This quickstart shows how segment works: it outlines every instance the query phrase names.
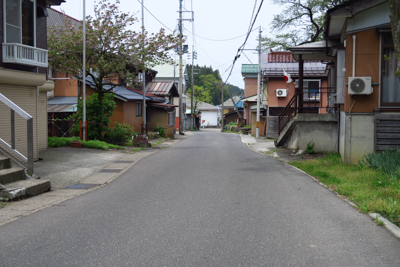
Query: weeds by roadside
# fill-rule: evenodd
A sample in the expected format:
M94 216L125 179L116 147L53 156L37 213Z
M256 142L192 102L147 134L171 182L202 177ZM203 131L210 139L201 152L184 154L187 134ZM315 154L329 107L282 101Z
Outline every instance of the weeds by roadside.
M400 226L400 180L394 176L382 172L370 167L365 164L353 165L349 165L342 163L340 155L336 153L328 153L323 159L313 159L305 161L296 161L289 163L295 166L313 176L333 190L343 196L357 205L362 212L367 213L374 212L380 214L398 226Z

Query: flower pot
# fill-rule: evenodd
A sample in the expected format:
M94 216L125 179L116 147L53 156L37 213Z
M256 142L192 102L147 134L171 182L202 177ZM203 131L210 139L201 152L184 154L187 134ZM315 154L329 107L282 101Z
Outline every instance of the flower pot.
M71 143L71 147L77 148L81 148L82 144L82 142L73 141L69 142Z

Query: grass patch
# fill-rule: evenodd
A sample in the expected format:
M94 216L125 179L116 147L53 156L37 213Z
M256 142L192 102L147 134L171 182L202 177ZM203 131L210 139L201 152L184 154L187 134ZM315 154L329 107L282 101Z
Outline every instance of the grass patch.
M267 154L265 155L269 155L272 154L276 152L276 149L274 148L264 153Z
M69 146L71 145L71 141L77 141L82 142L82 147L87 148L100 149L104 150L115 149L124 149L124 148L120 146L107 143L102 141L96 140L83 141L78 138L80 137L68 137L70 138L64 137L48 137L48 146L49 148L58 147Z
M335 153L329 153L324 158L318 159L314 159L303 161L295 161L290 164L303 170L316 178L334 191L345 197L357 205L362 212L367 213L374 212L380 214L398 226L400 226L400 180L394 176L389 175L383 172L368 166L362 163L358 165L349 165L342 163L340 155Z
M143 147L135 147L135 149L134 147L132 151L137 152L139 152L146 149Z

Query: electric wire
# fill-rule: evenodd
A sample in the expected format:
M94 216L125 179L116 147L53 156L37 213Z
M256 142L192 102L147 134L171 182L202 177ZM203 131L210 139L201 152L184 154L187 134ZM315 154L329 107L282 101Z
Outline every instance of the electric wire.
M175 32L169 28L163 23L154 15L146 8L147 7L143 5L144 9L146 9L147 12L161 24L167 29L172 32ZM143 3L139 0L137 1L141 4Z
M201 39L207 40L210 41L221 42L234 40L242 37L247 35L249 33L246 33L242 35L235 37L227 39L218 40L214 39L211 39L199 36L191 32L187 29L185 30L188 31L188 32L193 34L197 37ZM254 31L257 29L253 30Z
M226 84L231 75L236 62L238 58L239 58L243 48L246 44L248 39L251 32L249 31L244 42L239 48L237 53L233 61L232 67L228 76L225 82L225 84ZM261 2L260 4L257 12L252 23L251 24L250 30L252 29L254 25L260 11L263 4L264 0L261 0Z

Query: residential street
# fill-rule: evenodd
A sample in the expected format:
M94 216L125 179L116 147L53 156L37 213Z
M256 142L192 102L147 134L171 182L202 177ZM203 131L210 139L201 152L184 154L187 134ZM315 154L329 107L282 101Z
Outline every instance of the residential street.
M383 227L376 225L367 214L363 214L303 173L289 165L254 152L241 142L238 134L220 133L220 129L203 129L190 137L183 139L169 147L142 159L110 184L43 210L24 217L0 227L0 261L2 267L14 266L391 266L400 266L400 242Z

